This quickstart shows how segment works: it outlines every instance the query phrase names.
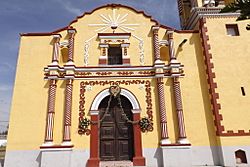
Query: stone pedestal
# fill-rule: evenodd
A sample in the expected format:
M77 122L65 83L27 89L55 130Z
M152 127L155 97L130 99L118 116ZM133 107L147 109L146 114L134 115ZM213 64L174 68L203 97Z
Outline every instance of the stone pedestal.
M191 150L191 146L183 146L179 145L181 146L161 146L163 157L163 161L164 167L191 167L192 165Z
M71 162L71 159L72 149L43 149L45 150L41 150L41 167L54 167L58 166L63 167L69 167Z

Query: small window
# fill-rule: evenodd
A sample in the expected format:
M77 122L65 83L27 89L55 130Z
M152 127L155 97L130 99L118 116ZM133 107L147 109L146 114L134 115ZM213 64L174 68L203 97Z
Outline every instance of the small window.
M108 51L108 65L121 65L122 63L122 50L120 46L121 45L116 45L118 46L109 46Z
M227 35L232 36L239 36L239 34L238 25L236 24L226 24Z
M241 91L243 97L244 96L246 95L244 88L245 87L241 87Z

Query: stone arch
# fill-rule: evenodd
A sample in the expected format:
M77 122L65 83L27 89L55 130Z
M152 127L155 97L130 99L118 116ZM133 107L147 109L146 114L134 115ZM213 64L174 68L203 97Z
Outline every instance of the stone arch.
M131 103L132 105L132 109L135 110L139 110L137 111L141 110L140 107L140 106L137 99L136 98L130 91L123 88L121 88L121 95L125 96ZM95 98L91 106L90 110L93 111L97 111L100 104L103 99L109 95L110 95L109 93L109 89L105 89L99 93Z

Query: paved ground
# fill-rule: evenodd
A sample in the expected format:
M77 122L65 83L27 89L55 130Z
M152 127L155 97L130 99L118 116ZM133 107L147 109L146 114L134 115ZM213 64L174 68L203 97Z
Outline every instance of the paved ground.
M130 161L101 161L99 167L132 167L133 165L134 164Z

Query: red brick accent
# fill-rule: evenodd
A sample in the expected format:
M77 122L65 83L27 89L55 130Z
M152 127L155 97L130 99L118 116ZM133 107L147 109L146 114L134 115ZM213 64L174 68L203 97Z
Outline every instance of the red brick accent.
M203 51L204 56L204 60L206 67L206 72L208 77L207 81L209 86L209 92L211 100L212 110L214 117L214 123L216 127L216 132L217 136L250 136L250 129L249 132L245 132L244 130L238 130L238 132L234 132L233 130L227 130L225 133L225 129L221 122L223 120L223 116L219 113L220 108L221 110L221 106L217 101L219 98L219 93L216 92L215 88L217 88L217 84L214 80L214 79L216 76L214 72L211 70L214 68L214 64L212 62L212 54L208 52L211 48L212 47L208 44L209 36L205 33L208 31L207 27L205 27L206 20L205 18L201 18L199 21L200 36L202 41Z
M220 106L220 105L217 101L218 97L219 99L219 94L217 93L216 92L215 88L217 87L217 83L215 83L214 78L215 78L215 74L212 70L214 66L212 62L211 63L212 55L209 51L211 47L210 46L208 43L208 36L206 35L207 29L205 26L206 20L203 18L199 20L200 24L199 27L200 31L200 35L202 42L205 65L206 65L206 72L208 77L207 81L209 86L209 90L211 101L212 109L214 117L215 118L214 123L216 127L216 133L217 135L221 135L223 130L224 130L224 126L221 125L222 115L219 114Z

